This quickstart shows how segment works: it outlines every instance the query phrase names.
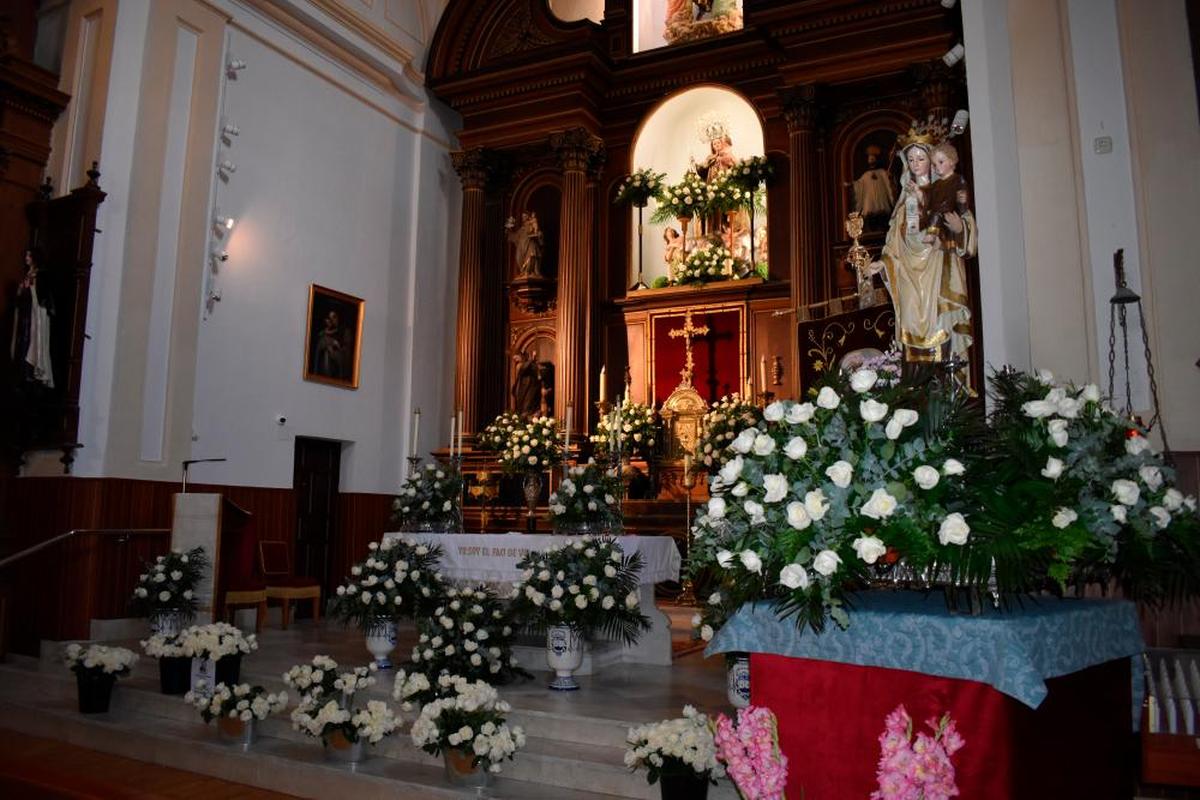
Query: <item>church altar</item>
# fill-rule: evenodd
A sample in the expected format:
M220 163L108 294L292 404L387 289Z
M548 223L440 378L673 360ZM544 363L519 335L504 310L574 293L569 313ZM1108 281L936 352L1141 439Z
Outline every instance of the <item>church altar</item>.
M521 580L522 572L516 566L526 555L560 544L569 537L539 534L506 533L502 534L469 534L387 532L383 538L402 537L443 547L441 564L443 575L451 581L496 583L502 595L510 583ZM623 646L613 660L658 665L671 665L670 620L655 607L654 584L663 581L679 581L682 558L673 538L666 536L642 536L626 535L617 538L626 555L641 553L644 563L640 577L639 596L641 607L652 624L633 646Z
M1027 601L1003 613L989 608L981 616L952 615L939 592L869 592L859 595L847 630L831 625L821 634L799 629L791 619L779 620L767 604L743 608L717 633L707 653L751 652L751 703L772 708L779 720L780 746L789 759L789 795L821 800L865 797L872 791L884 717L903 702L919 730L925 721L949 712L967 743L954 759L963 798L1128 797L1133 771L1126 746L1133 731L1131 659L1144 650L1134 603L1095 599Z

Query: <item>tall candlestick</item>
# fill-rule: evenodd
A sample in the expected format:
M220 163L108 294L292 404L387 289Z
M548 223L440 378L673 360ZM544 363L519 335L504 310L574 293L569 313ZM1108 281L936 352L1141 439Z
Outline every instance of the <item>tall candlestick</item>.
M568 404L566 410L566 421L564 433L563 472L566 476L568 469L567 463L569 458L570 448L571 428L573 421L573 404Z
M418 441L421 413L420 409L416 408L413 413L411 429L410 452L410 457L416 457L418 449Z
M606 367L602 366L600 373L599 384L599 397L601 401L607 401L607 380Z
M449 447L450 453L450 457L453 457L454 453L454 448L456 424L457 420L455 415L450 416L450 443Z
M766 357L762 356L760 362L760 368L759 372L760 382L760 392L765 393L767 388L767 370Z
M462 409L459 409L457 413L457 433L458 437L457 442L457 456L461 458L462 454L463 426L463 419L464 413Z

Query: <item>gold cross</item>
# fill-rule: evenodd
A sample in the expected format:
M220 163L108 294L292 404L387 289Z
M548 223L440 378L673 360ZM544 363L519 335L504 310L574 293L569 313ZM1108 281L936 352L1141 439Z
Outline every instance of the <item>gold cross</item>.
M685 321L682 329L670 329L667 334L672 338L684 337L685 346L685 367L681 370L682 386L691 387L694 373L694 364L692 350L692 338L706 335L711 331L707 325L693 326L691 309L686 309L684 317Z

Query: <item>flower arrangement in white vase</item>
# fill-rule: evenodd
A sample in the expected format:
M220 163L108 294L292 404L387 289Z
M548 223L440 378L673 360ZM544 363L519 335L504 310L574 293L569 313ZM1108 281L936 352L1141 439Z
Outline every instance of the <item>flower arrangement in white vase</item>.
M501 602L494 591L485 585L462 587L446 586L439 603L430 614L417 620L419 636L411 655L413 666L433 681L441 674L460 675L471 680L483 679L493 684L503 684L517 676L529 676L519 666L512 650L516 635L516 627L507 603Z
M615 469L590 462L585 465L571 467L549 498L549 513L555 532L568 535L597 534L621 530L622 512L620 500L620 479Z
M380 668L390 668L389 655L395 644L395 621L402 618L418 618L427 613L442 591L442 581L437 567L442 554L441 547L403 538L390 537L369 544L367 558L351 567L349 579L337 587L329 612L333 617L360 628L367 639L367 646Z
M95 644L85 647L75 642L64 647L63 659L66 666L75 674L77 681L79 707L80 713L103 713L108 711L113 687L117 678L130 674L138 659L137 655L128 649Z
M243 683L230 686L219 682L213 689L211 695L205 692L188 692L183 699L197 709L205 723L216 721L221 735L236 742L244 748L248 748L257 739L257 723L266 719L269 715L280 712L287 706L288 696L286 692L268 693L262 686Z
M545 630L547 637L547 660L557 675L550 688L562 690L574 690L580 687L571 674L581 665L585 641L598 634L631 645L650 627L650 621L639 609L638 580L643 564L641 554L626 556L615 538L586 537L578 540L568 539L561 545L530 554L516 565L523 570L522 580L514 585L513 614L533 630Z
M164 555L157 556L153 564L147 564L144 572L139 575L130 603L133 613L151 620L153 631L166 634L176 634L194 618L198 605L195 591L210 563L203 548L197 547L187 551L174 550Z
M458 468L447 462L428 463L414 472L403 485L393 503L392 523L404 530L423 530L441 532L462 532L462 504L463 478Z
M500 698L495 688L483 681L469 681L461 676L442 675L437 682L438 697L424 704L411 729L412 743L431 754L443 756L448 778L457 785L486 786L489 774L500 772L503 761L512 759L518 750L525 745L525 734L519 726L510 727L504 717L512 708Z
M631 769L646 768L649 785L662 781L663 795L698 800L706 796L708 783L724 775L724 768L717 760L710 719L690 705L683 707L683 717L630 728L627 735L627 747L624 757L625 765Z

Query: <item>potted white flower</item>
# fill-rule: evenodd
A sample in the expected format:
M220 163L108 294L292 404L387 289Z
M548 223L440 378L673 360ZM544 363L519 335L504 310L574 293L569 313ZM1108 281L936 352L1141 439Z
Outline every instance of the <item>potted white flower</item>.
M549 497L549 513L555 533L562 535L602 534L620 530L622 517L620 498L620 479L614 469L607 468L590 461L587 465L568 468L566 475Z
M513 614L533 629L547 632L547 662L557 674L549 687L558 690L574 690L580 687L571 674L581 665L586 640L600 634L632 645L651 624L639 608L638 579L643 563L641 555L626 556L614 538L590 537L578 540L567 539L562 545L529 555L517 565L523 571L522 580L514 585Z
M146 569L139 577L130 602L131 609L135 614L150 619L152 632L167 635L177 634L194 618L198 604L195 591L210 563L203 548L197 547L185 552L176 550L164 555L157 556L154 563L146 565Z
M215 720L221 736L248 750L257 738L257 724L272 714L284 710L289 699L286 692L268 693L262 686L245 684L229 686L218 682L210 695L204 692L188 692L184 699L199 711L205 723Z
M438 682L439 697L425 704L411 729L411 737L414 744L432 755L442 755L448 779L455 785L479 787L487 786L491 774L499 772L503 761L511 759L525 743L525 734L519 726L507 726L505 715L511 710L509 704L499 699L496 689L482 681L471 682L460 676L443 675Z
M157 659L159 668L160 684L160 692L169 695L182 695L189 691L191 672L191 657L185 653L178 634L155 633L149 639L139 642L146 656Z
M711 724L708 718L690 705L683 707L683 717L630 728L627 737L628 746L624 758L625 764L632 769L645 768L649 784L660 783L662 800L703 800L707 795L709 783L724 774L723 766L718 762Z
M205 625L188 627L179 635L178 643L184 656L191 658L194 662L192 690L197 690L196 681L203 680L210 687L218 683L236 684L239 676L242 656L257 650L258 646L255 634L245 634L235 626L222 622L218 622Z
M128 649L95 644L85 647L73 642L64 649L64 663L75 674L77 681L79 711L84 714L105 713L109 710L111 695L116 679L129 674L139 657Z
M463 487L463 478L460 471L450 462L428 463L413 473L401 488L392 505L393 510L392 521L399 529L407 531L462 532L462 513L461 502Z
M518 628L507 603L501 602L494 591L485 585L459 588L447 585L437 607L417 620L418 640L412 651L411 660L415 667L433 680L440 674L455 674L471 679L484 679L493 684L503 684L517 676L530 677L518 664L512 650Z
M284 683L300 692L300 701L291 716L293 728L321 740L328 757L353 764L360 762L366 756L365 745L377 743L393 731L397 723L393 713L385 704L370 700L360 709L356 705L364 690L375 684L376 664L344 670L330 656L318 655L309 664L292 666L283 676Z

